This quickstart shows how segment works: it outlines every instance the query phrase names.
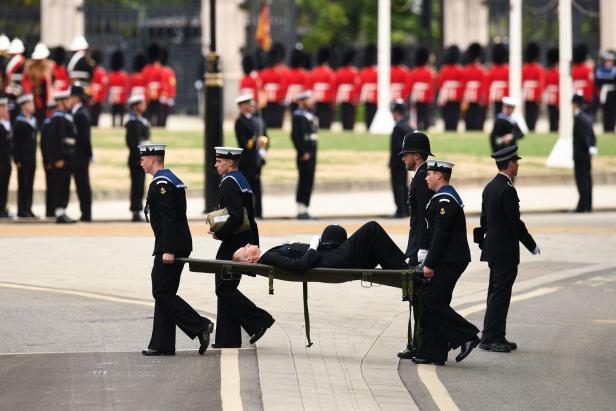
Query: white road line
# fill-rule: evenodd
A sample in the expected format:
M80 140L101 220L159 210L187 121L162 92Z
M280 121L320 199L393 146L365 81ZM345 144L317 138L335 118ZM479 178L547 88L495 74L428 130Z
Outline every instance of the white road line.
M239 357L239 351L236 349L222 349L220 357L221 381L221 391L222 409L225 410L242 411L243 407L241 399L240 388Z
M595 323L603 324L616 325L616 320L608 320L596 319L592 321Z
M559 287L544 287L522 294L516 295L511 298L511 303L521 301L555 292L559 290ZM485 302L457 311L461 316L465 317L471 314L485 310L486 306Z

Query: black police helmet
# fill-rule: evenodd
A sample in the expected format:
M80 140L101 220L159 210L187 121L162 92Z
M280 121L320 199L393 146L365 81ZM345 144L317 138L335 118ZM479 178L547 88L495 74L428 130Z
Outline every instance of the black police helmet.
M347 233L345 229L341 226L337 225L328 225L324 230L321 236L321 241L319 247L321 249L330 249L338 247L342 242L346 241L347 237Z
M399 155L409 152L413 152L431 156L433 156L432 152L431 154L430 143L428 137L425 133L419 131L415 131L405 135L403 140L402 149L399 153Z

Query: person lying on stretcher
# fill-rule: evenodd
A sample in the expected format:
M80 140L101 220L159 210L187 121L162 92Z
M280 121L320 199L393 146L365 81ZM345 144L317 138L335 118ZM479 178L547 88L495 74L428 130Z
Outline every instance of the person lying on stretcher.
M374 221L370 221L359 228L352 236L347 239L346 229L338 225L330 225L325 228L321 237L315 236L309 244L301 243L290 243L274 247L262 254L258 246L249 244L237 250L233 255L233 261L249 263L259 263L273 266L285 270L299 273L303 273L313 267L328 268L372 269L379 265L384 269L407 269L406 257L380 225Z

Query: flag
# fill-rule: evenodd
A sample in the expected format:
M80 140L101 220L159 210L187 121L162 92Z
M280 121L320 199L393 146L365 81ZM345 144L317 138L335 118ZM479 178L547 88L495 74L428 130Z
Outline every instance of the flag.
M272 41L270 33L271 26L270 23L270 9L268 4L264 3L262 7L258 18L256 30L256 40L262 50L268 51L270 50Z

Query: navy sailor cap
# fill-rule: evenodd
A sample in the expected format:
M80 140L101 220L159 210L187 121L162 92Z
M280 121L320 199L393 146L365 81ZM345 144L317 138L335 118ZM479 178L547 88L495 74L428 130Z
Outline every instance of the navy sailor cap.
M242 148L232 147L215 147L216 154L216 158L239 160L242 152L243 150Z
M455 164L452 163L447 161L441 160L429 160L425 163L427 163L427 170L430 171L436 171L448 173L452 173L452 170Z
M166 146L165 144L157 144L145 143L138 146L141 156L164 156L165 152Z

